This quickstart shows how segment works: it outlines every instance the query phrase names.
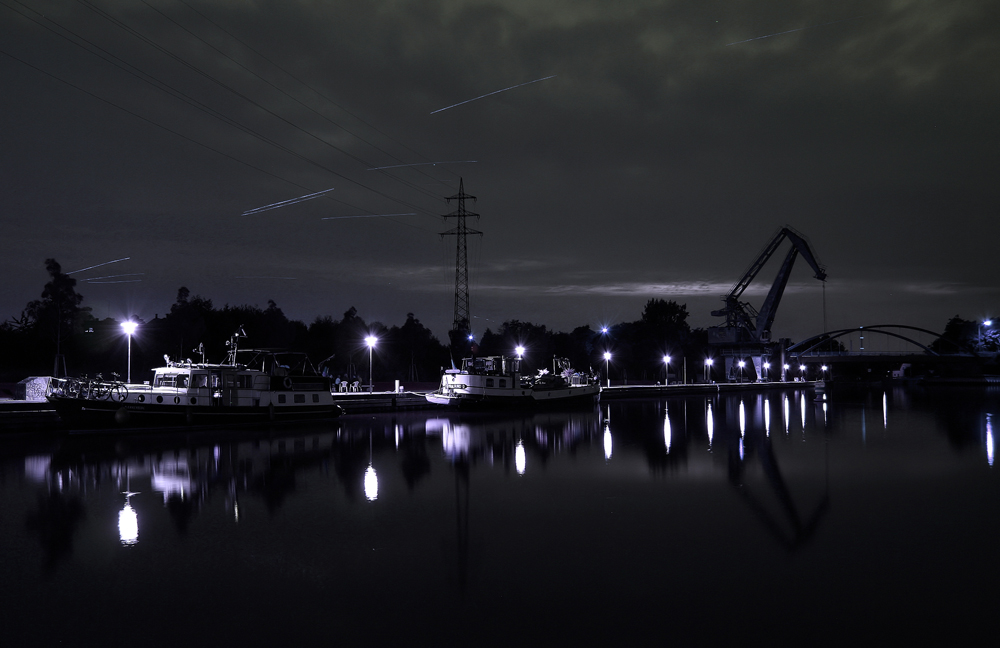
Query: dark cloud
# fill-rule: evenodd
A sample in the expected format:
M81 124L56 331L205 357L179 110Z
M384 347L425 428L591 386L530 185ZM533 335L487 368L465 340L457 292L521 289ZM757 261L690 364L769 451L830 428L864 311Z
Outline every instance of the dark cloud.
M939 328L955 313L976 318L998 303L995 261L1000 8L989 2L628 2L315 2L43 1L23 4L1 0L0 38L2 212L0 312L13 315L42 290L47 256L75 268L129 255L118 272L143 272L141 283L80 286L98 316L142 307L145 318L167 310L181 284L220 303L278 303L291 317L337 316L353 304L366 319L397 323L413 311L442 337L452 317L454 241L436 235L452 226L437 217L456 208L443 202L463 175L485 236L471 243L472 313L483 322L530 318L563 329L612 317L636 319L646 298L664 297L687 302L695 326L714 323L708 313L778 227L787 222L805 233L829 271L825 310L830 327L887 321ZM806 269L798 269L775 324L775 334L802 337L822 327L823 294ZM328 197L242 217L247 210L333 187ZM434 114L442 107L549 75L548 79ZM368 171L373 166L474 159L473 163ZM323 217L412 212L408 217L327 220Z

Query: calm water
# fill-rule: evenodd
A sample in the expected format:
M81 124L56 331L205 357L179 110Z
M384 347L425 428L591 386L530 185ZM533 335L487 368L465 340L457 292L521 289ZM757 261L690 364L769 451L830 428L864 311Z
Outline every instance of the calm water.
M219 645L517 645L632 642L701 645L721 640L821 644L949 635L954 641L995 643L1000 551L1000 466L992 466L1000 392L978 391L865 391L830 394L824 404L809 391L613 402L589 412L526 415L421 413L349 416L326 426L195 435L36 438L0 436L0 612L4 645L134 646Z

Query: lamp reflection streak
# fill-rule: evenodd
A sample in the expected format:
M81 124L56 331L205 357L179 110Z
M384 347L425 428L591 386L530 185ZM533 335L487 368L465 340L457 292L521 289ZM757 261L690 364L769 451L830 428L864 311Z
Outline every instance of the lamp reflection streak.
M992 427L992 415L988 413L986 415L986 448L988 464L993 467L994 461L994 441Z
M706 420L706 424L709 444L709 449L711 449L712 442L714 433L714 420L712 411L712 407L710 401L707 404Z
M664 441L666 453L669 454L671 446L672 439L671 428L669 417L669 410L665 405L664 424Z
M129 500L131 496L138 493L126 492L126 502L124 507L119 513L118 525L121 544L127 546L135 545L138 541L138 523L136 511L131 507Z

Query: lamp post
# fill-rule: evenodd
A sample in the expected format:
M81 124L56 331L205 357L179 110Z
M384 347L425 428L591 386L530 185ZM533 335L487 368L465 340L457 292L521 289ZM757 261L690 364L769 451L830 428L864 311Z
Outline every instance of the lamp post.
M369 392L373 394L373 376L372 372L373 364L373 349L379 339L371 334L364 339L369 349L370 360L369 383Z
M519 345L515 349L515 353L517 354L518 360L521 360L525 351L525 347Z
M128 341L128 353L127 376L126 382L130 384L131 382L131 338L137 328L137 323L130 320L120 324L127 337Z
M993 324L991 320L985 320L980 323L979 327L978 344L978 348L984 348L982 337L982 330L983 326L989 327Z
M786 382L786 373L789 369L790 368L788 364L784 364L782 368L782 377L781 382Z
M606 362L606 370L607 386L610 387L610 381L609 364L611 357L611 353L606 351L604 354L604 358Z
M799 366L800 373L800 377L804 383L805 379L806 365L803 364Z
M769 378L769 374L770 364L769 362L765 362L763 365L764 372L764 381L767 382Z
M739 383L742 383L743 372L745 365L745 361L741 360L738 362L739 372Z
M665 379L664 384L667 385L669 384L669 368L670 356L664 354L663 359L665 366Z
M710 377L711 367L714 361L710 358L706 358L705 363L705 379L706 383L711 382Z

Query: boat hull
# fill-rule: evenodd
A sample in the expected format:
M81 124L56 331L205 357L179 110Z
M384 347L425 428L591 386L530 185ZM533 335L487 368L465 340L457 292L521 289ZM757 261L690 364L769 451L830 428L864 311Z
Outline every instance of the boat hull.
M430 404L459 409L501 409L559 407L579 405L590 405L599 402L600 387L595 385L559 389L543 390L520 390L520 394L456 393L447 393L440 390L426 394L425 398Z
M72 426L95 427L145 427L197 425L223 425L258 422L319 419L338 417L344 410L336 404L302 405L236 406L213 405L205 406L193 406L147 403L125 403L78 398L56 397L50 396L48 400L64 422Z

